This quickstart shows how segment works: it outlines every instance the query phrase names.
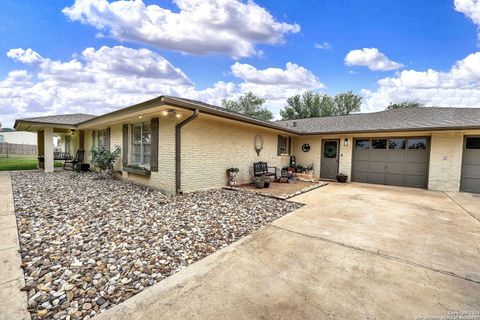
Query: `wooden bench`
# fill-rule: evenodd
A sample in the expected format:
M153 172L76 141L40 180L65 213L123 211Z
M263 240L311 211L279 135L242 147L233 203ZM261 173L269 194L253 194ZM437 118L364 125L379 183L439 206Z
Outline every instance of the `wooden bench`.
M265 176L274 176L276 179L276 167L269 167L267 163L268 162L258 162L253 164L253 169L254 177ZM269 171L269 169L273 169L273 173L272 171Z

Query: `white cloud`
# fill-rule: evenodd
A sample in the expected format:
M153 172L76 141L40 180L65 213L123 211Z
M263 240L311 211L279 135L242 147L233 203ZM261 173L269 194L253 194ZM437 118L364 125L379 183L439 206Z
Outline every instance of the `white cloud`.
M362 48L364 49L351 50L346 56L344 60L345 64L349 66L364 66L368 68L373 71L386 71L398 69L404 66L399 63L393 61L389 59L382 53L376 48Z
M480 52L476 52L471 54L465 58L456 62L447 73L431 69L425 71L405 70L399 73L398 76L384 78L378 81L379 88L375 91L365 90L363 92L366 97L365 109L368 111L383 110L389 103L407 100L418 100L428 105L450 107L476 107L480 106Z
M251 56L260 52L254 46L258 44L282 44L285 40L285 34L300 32L300 27L296 24L290 24L277 21L269 12L252 1L245 2L238 0L214 0L210 1L196 0L173 0L180 11L174 12L156 5L145 5L142 0L130 1L115 1L110 3L106 0L76 0L72 6L64 9L63 13L73 21L79 21L93 26L101 31L106 31L112 37L121 41L129 41L143 43L166 49L195 54L226 53L236 57L242 57Z
M218 105L223 98L236 98L244 92L251 91L266 99L266 105L275 113L283 106L287 97L303 91L320 89L324 86L313 73L305 68L289 62L284 69L276 68L257 69L251 65L236 63L231 66L232 74L239 79L239 83L218 81L210 87L198 90L185 73L158 54L147 49L134 49L121 46L109 47L104 46L98 49L88 48L75 58L68 61L58 61L45 57L30 49L11 49L8 55L28 67L32 63L36 63L32 71L22 70L12 70L5 79L0 81L0 112L4 125L11 125L16 118L79 112L99 114L111 111L161 95L172 95L194 99Z
M243 80L239 85L240 91L245 92L251 91L267 100L267 104L276 114L285 104L286 99L291 96L307 90L316 90L324 88L324 84L320 82L318 78L310 71L292 62L287 63L285 69L275 68L258 69L248 64L242 64L237 62L230 67L234 76Z
M474 24L480 25L480 1L478 0L455 0L454 3L455 10L459 12L463 13L472 20Z
M316 43L315 43L314 47L318 49L321 49L328 50L332 48L331 44L325 41L324 42Z

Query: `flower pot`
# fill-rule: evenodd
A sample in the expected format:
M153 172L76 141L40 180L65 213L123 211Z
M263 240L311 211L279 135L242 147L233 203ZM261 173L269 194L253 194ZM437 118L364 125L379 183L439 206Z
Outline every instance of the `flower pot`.
M262 181L258 182L255 182L255 185L257 189L261 189L264 188L265 183Z
M348 175L337 175L337 181L341 183L346 183L348 178Z

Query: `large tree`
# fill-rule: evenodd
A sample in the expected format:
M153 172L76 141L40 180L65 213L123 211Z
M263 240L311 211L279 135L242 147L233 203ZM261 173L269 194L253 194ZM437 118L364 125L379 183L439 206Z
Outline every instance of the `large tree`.
M302 94L303 95L298 94L287 99L287 105L279 112L283 120L288 120L305 118L320 117L349 114L352 112L360 111L362 97L354 94L351 91L339 94L334 97L324 94L307 91Z
M265 107L262 105L265 103L265 99L260 98L251 92L246 93L237 100L232 100L222 99L222 107L226 108L227 110L239 113L256 118L256 119L268 121L273 119L273 114Z
M394 103L390 103L387 107L386 110L396 109L401 108L411 108L422 107L426 106L422 103L416 100L413 101L409 100L405 100L403 101Z

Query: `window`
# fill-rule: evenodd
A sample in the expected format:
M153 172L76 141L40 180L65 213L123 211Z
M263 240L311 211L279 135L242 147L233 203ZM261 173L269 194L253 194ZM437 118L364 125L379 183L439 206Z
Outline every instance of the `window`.
M370 140L356 140L356 149L369 149L370 147Z
M414 139L408 139L407 148L410 149L426 149L426 139L422 138L416 138Z
M151 139L151 128L150 123L140 123L132 125L132 150L131 159L132 163L149 167L150 165Z
M102 129L104 130L96 130L95 133L96 137L94 142L96 146L107 148L109 147L107 144L107 138L108 132L107 134L107 129Z
M4 142L4 136L2 135L0 135L0 143Z
M389 144L389 149L405 149L406 143L406 139L402 139L398 138L400 139L389 139L388 146Z
M480 149L480 137L475 137L477 138L466 138L466 149ZM1 138L0 141L1 143Z
M279 155L288 154L288 137L278 135L278 153Z
M387 139L372 139L372 149L386 149L387 147Z

